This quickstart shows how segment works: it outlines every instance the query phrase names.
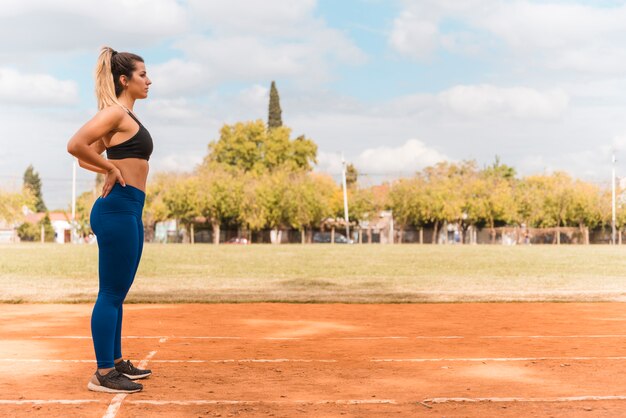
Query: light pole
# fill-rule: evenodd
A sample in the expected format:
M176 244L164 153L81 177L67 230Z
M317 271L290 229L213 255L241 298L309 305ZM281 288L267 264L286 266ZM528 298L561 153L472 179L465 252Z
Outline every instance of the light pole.
M346 237L350 242L349 224L348 203L347 196L347 192L346 169L346 162L342 155L342 183L343 187L344 209L344 215L346 226Z
M71 226L72 229L71 234L71 239L72 243L76 243L76 186L76 182L77 160L78 159L74 158L72 168L72 203Z
M616 159L614 151L612 157L612 236L611 241L614 246L616 243L616 178L615 167Z

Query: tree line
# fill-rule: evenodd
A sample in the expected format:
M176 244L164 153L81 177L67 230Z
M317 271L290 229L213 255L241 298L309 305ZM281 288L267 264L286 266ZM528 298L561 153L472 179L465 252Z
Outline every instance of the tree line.
M301 231L302 242L310 242L313 230L343 227L343 191L340 184L328 175L312 171L316 160L317 147L313 141L302 136L291 140L289 128L282 126L269 130L262 120L224 125L218 140L209 144L208 153L201 164L188 173L157 172L149 183L144 211L144 223L149 231L158 222L175 218L193 236L192 228L200 223L212 227L214 240L218 240L221 228L237 228L248 232L270 229L279 234L282 229L295 229ZM493 164L480 168L475 161L443 162L424 168L409 178L402 178L376 186L360 186L356 169L351 166L348 178L348 196L351 225L358 228L362 222L374 219L381 210L392 210L396 230L430 227L437 232L444 224L457 223L464 232L470 227L489 229L495 241L495 227L504 226L597 228L611 224L611 190L572 177L564 172L518 177L514 169L496 160ZM36 210L39 191L29 183L18 193L0 192L0 217L9 223L21 219L23 205ZM93 191L83 193L77 200L77 222L82 233L89 233L89 214L99 190L100 185ZM626 210L618 203L616 225L620 229L626 225Z
M147 232L154 231L155 224L160 221L175 219L185 228L192 240L194 225L209 225L213 231L214 242L218 242L221 228L235 228L248 232L271 229L278 240L282 229L300 230L302 242L310 242L313 230L343 227L343 191L340 184L327 175L313 171L317 155L317 144L303 134L292 139L291 129L283 125L278 92L272 81L267 124L260 120L227 124L221 128L218 139L209 143L207 154L202 163L188 173L156 173L148 184L143 217ZM461 234L471 228L488 228L494 241L496 227L508 226L594 229L611 224L611 194L606 188L574 178L563 172L518 177L514 168L504 164L496 157L493 164L480 168L475 161L442 162L418 171L411 178L402 178L376 186L360 185L358 172L352 164L347 166L346 174L350 221L353 227L359 228L364 222L376 219L381 210L392 210L395 229L418 228L434 228L433 242L442 226L452 223L460 226ZM31 166L24 175L24 190L20 193L0 192L0 217L9 223L19 221L24 205L35 211L46 211L41 194L41 182ZM76 205L76 219L78 230L84 235L90 233L89 216L91 208L101 189L103 178L97 175L94 190L79 195ZM626 212L620 203L617 209L617 228L622 229L626 224ZM34 233L35 229L27 225L20 227L27 233Z

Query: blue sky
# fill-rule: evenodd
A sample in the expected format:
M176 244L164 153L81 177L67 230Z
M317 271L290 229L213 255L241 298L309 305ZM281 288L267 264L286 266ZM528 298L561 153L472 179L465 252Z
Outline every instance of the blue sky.
M292 128L294 136L304 134L319 145L317 170L337 176L342 154L361 171L363 184L373 184L400 176L407 176L437 161L475 159L481 166L491 163L496 155L525 175L563 170L578 178L599 183L609 182L611 151L618 154L618 174L626 177L626 1L440 0L265 0L110 0L104 9L94 0L3 0L0 16L0 188L19 188L24 170L32 163L43 179L45 200L50 208L69 207L72 159L64 148L71 135L96 112L92 72L101 45L142 54L153 82L149 99L137 103L135 110L156 140L150 171L188 171L201 161L223 123L266 118L269 82L277 80L285 124ZM93 174L80 169L78 190L87 190L93 182Z

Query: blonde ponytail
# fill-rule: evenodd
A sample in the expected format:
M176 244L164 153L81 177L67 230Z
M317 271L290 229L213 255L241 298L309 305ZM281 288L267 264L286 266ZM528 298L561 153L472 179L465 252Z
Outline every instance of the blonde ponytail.
M120 105L115 94L115 87L113 75L111 67L111 60L114 54L118 54L111 47L103 46L100 52L95 70L95 92L98 104L98 109L101 110L106 107L116 104Z
M124 88L120 82L119 78L123 75L130 79L132 78L136 62L144 62L143 58L135 54L127 52L123 52L119 53L107 46L103 46L101 50L95 70L95 91L98 103L98 109L101 110L106 107L114 105L122 105L117 99L123 91Z

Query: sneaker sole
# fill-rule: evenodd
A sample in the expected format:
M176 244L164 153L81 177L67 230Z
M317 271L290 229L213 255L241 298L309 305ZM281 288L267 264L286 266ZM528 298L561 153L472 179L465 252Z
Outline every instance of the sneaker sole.
M125 376L132 380L142 379L147 377L151 376L151 373L148 373L140 375L133 375L122 373Z
M109 388L102 386L94 384L90 381L87 386L88 389L95 392L110 393L134 393L138 392L142 390L142 388L132 390L114 389Z

